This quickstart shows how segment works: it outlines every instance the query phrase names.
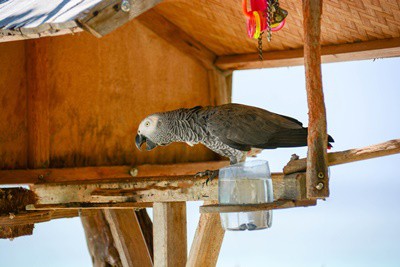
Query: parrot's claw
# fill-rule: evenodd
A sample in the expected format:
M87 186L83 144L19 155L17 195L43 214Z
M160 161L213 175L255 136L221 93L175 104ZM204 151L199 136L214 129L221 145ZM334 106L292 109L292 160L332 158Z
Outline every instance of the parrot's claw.
M209 176L208 177L205 182L205 185L209 185L207 184L212 181L212 180L218 176L219 172L218 170L205 170L207 171L199 172L196 175L195 173L195 178L201 178L207 176Z

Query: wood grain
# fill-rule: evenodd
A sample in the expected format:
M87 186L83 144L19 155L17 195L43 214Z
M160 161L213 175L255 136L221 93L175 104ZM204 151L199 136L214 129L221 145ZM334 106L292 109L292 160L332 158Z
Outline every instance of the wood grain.
M200 201L212 201L218 199L218 179L215 179L207 185L205 185L206 177L200 178L195 178L192 176L179 176L175 177L153 177L137 179L133 178L122 181L115 180L101 181L92 181L73 183L50 183L33 185L33 190L39 199L35 207L43 206L43 209L72 208L89 208L98 207L121 208L121 205L127 207L143 207L146 203L161 202ZM304 188L304 174L299 173L286 176L285 175L272 173L272 182L274 190L274 200L291 199L293 200L304 199L305 195Z
M136 266L150 267L154 265L149 251L136 214L134 210L105 210L103 211L111 231L115 246L120 256L123 267Z
M320 43L321 27L322 0L305 0L303 3L303 13L304 21L303 21L305 41L304 50L304 54L306 78L306 84L309 120L308 127L308 136L307 171L306 186L308 198L323 198L329 196L329 178L327 174L327 141L328 139L326 121L326 113L322 85L321 62L321 47Z
M327 45L321 47L321 62L324 63L350 61L371 59L391 57L395 57L400 56L400 38L391 38L389 39L373 40L369 41L348 43L343 44ZM223 56L218 57L215 62L215 65L222 70L239 70L246 69L269 68L284 67L304 65L304 48L299 49L268 51L264 51L262 61L260 61L258 53L243 54Z
M303 200L299 201L287 200L280 200L269 203L255 204L230 205L228 204L220 204L204 205L200 207L200 213L222 213L243 212L248 212L265 210L282 209L297 207L315 206L317 202L316 200Z
M81 17L77 19L84 29L88 31L97 37L101 37L109 33L143 13L152 8L163 0L146 0L136 1L132 0L128 1L130 7L128 12L123 11L121 8L121 1L117 0L111 0L109 1L103 1L99 3L89 10L86 14L84 13Z
M191 247L186 267L216 266L217 263L225 232L222 227L219 214L201 214L197 228L195 234ZM217 203L217 201L208 201L203 204L208 205Z
M187 257L187 241L186 218L186 202L172 202L170 203L154 203L153 210L153 218L154 226L153 224L154 246L154 267L182 267L186 265Z
M364 160L396 154L400 153L400 139L395 139L386 142L365 147L336 152L328 153L328 166L332 166ZM305 171L307 167L307 163L306 158L302 158L302 159L290 161L283 169L284 174L288 174L297 172L301 172Z
M201 63L203 67L209 70L216 70L214 63L216 55L197 40L190 35L183 31L178 27L167 19L154 10L149 10L149 11L139 16L137 19L139 22L151 30L170 44L175 47L180 51L191 57L195 58L197 60Z
M69 168L30 169L26 170L6 170L0 171L0 184L26 184L67 182L71 182L110 179L128 179L133 177L147 177L193 175L207 169L219 169L229 165L229 162L225 161L212 161L210 162L182 163L172 164L145 164L134 167L128 166L103 166L91 167Z
M121 267L123 266L117 249L114 244L114 242L110 228L102 210L97 210L94 214L88 215L82 215L81 219L84 230L89 251L92 259L93 267L97 267L112 266Z
M0 90L0 169L15 169L27 167L27 141L28 137L27 132L27 84L26 69L25 46L24 42L17 42L13 43L4 43L0 44L0 83L2 86Z

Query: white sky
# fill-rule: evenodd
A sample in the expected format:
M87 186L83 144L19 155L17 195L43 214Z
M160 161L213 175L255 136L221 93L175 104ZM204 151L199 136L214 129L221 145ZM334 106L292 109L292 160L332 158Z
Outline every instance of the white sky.
M316 207L290 209L275 211L272 229L252 232L226 232L218 263L219 267L294 266L299 267L364 266L400 266L400 209L398 205L398 198L400 191L400 175L396 168L400 162L400 154L381 158L332 167L330 187L331 195L327 201L318 203ZM400 58L328 64L323 65L323 78L328 120L328 130L335 140L333 151L337 151L371 145L400 137ZM78 218L53 221L36 225L33 236L17 238L12 241L0 240L0 267L47 266L91 266L91 262L87 249L82 227ZM234 72L233 87L233 101L265 108L271 111L294 117L307 125L307 108L303 67L283 68ZM293 152L306 157L306 148L267 150L259 158L269 160L271 171L281 171ZM198 210L199 202L190 202L188 206L188 243L189 249L199 217Z

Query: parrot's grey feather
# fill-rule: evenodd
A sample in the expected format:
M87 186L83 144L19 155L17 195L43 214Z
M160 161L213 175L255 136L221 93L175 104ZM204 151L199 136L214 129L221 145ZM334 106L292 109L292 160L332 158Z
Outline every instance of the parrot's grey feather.
M207 127L211 133L219 138L224 143L236 149L247 151L252 147L264 148L271 138L278 133L286 130L295 129L303 129L301 122L294 119L254 107L237 104L227 104L215 108L207 121Z

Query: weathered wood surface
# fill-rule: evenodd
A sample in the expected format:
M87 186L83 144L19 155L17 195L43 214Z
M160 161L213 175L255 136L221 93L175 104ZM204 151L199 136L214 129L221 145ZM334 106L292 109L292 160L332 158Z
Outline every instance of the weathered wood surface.
M150 9L162 1L163 0L143 0L139 1L133 0L127 0L128 3L124 10L121 6L123 2L120 0L112 0L108 1L101 1L87 12L87 15L81 16L78 20L81 25L87 30L97 37L101 37L109 33L131 20Z
M395 139L386 142L365 147L356 149L350 149L350 150L328 153L328 166L332 166L347 163L364 160L396 154L400 153L400 139ZM304 172L307 168L307 158L302 158L302 159L290 161L283 169L284 174L288 174L298 172Z
M307 198L323 198L329 196L329 178L327 174L327 132L326 113L322 85L321 62L321 47L320 43L321 29L322 0L303 0L303 15L304 19L303 24L305 40L304 49L304 54L306 78L306 84L309 120L308 127L308 144L306 182Z
M10 225L0 226L0 239L7 239L7 238L11 239L22 236L31 235L32 235L34 226L33 224L26 224L22 225Z
M214 62L217 56L210 50L190 35L183 31L178 27L167 19L154 10L150 10L136 18L138 21L170 44L174 46L180 51L191 57L195 58L197 60L201 63L203 67L209 70L215 70Z
M229 161L211 161L209 162L181 163L173 164L145 164L134 167L128 166L103 166L91 167L69 168L27 169L29 170L0 170L0 184L24 184L47 183L72 182L97 180L110 179L128 179L134 177L141 178L139 177L177 176L195 174L198 172L208 169L219 169L229 165Z
M84 229L89 252L91 256L93 264L93 267L104 267L108 266L121 267L123 266L117 249L114 244L114 242L110 228L104 214L102 210L98 210L94 214L86 216L85 215L81 216L82 224Z
M200 207L200 213L221 213L242 212L247 212L264 210L283 209L296 207L300 207L315 206L317 202L316 200L302 200L298 201L290 200L279 200L271 203L253 204L231 205L227 204L221 205L222 204L204 205Z
M154 203L153 210L153 215L154 255L154 267L181 267L186 265L187 257L187 241L186 218L186 202L172 202L170 203Z
M119 209L121 204L127 207L143 207L146 203L161 202L196 201L212 201L218 199L218 179L214 180L205 186L206 177L200 178L196 178L192 175L187 176L165 177L152 177L136 179L134 178L122 180L94 181L90 181L74 183L54 183L37 184L33 186L33 190L39 199L36 205L29 209L49 209L82 208L95 206L112 208L114 205ZM305 198L304 186L302 187L304 180L304 174L293 174L285 177L281 174L272 173L272 180L274 191L274 199L290 199L295 200Z
M192 244L187 262L185 267L191 267L216 266L220 250L223 240L225 232L222 227L219 214L201 214L199 221ZM217 203L217 201L210 202L208 201L203 203L206 205L213 204Z
M49 107L50 103L49 92L49 86L47 82L48 73L46 67L49 59L46 52L47 46L41 44L35 40L31 40L26 47L27 51L27 69L30 69L27 73L28 85L27 84L28 94L28 145L28 168L46 168L49 164L50 143L49 122Z
M152 258L147 246L147 244L143 234L136 214L134 210L105 210L103 211L111 231L115 246L119 254L123 266L126 267L134 266L149 267L153 266Z
M28 138L27 133L27 94L25 44L21 42L16 43L4 43L0 44L0 84L3 85L0 90L0 165L0 169L14 169L27 167L27 142Z
M152 221L149 216L146 209L143 209L135 211L141 230L146 242L148 251L154 263L154 256L153 235L153 225Z
M20 212L16 214L11 212L6 215L0 215L0 226L10 225L8 226L13 225L32 224L45 222L56 219L69 218L77 217L81 215L89 216L96 213L97 211L93 209L81 210L74 210L72 209L64 210L58 209L60 210L50 210L30 211Z
M331 45L326 45L321 47L321 59L322 63L327 63L349 61L372 59L391 57L396 57L400 56L400 38L391 38L389 39L384 39L351 43ZM263 59L261 63L260 61L258 53L244 54L223 56L219 56L215 61L215 65L222 70L237 70L263 68L271 68L304 65L304 49L269 51L263 51Z

